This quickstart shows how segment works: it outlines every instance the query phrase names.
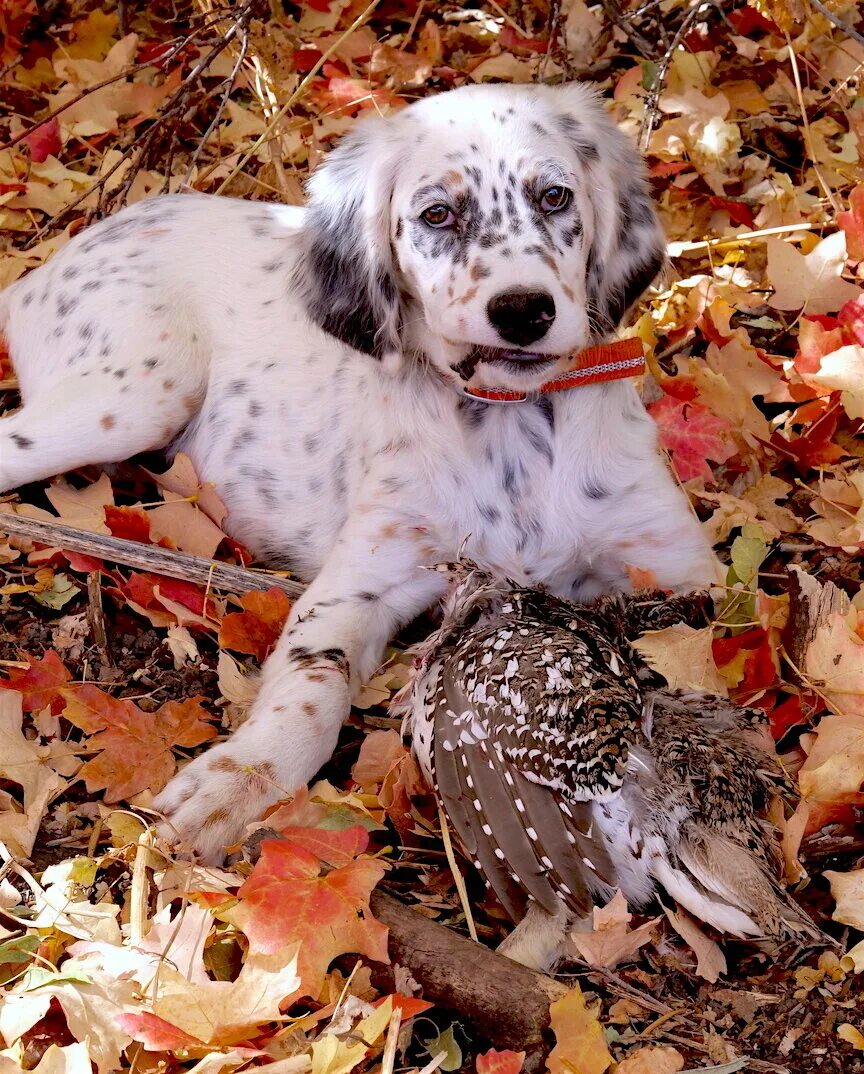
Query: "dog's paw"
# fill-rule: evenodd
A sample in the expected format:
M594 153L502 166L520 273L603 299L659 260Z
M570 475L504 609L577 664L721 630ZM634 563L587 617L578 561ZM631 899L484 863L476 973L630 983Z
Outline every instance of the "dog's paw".
M154 808L164 817L158 827L160 836L171 842L180 843L183 850L191 850L203 862L210 865L220 865L227 848L242 838L246 825L258 819L267 807L294 791L297 786L286 786L284 780L290 773L280 772L272 757L272 750L251 750L234 741L228 741L211 749L186 765L154 800Z

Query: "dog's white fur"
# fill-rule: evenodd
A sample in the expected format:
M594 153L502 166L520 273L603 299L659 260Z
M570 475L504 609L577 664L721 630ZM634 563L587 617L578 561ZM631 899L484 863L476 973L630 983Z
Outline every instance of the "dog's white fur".
M314 176L307 210L194 195L153 199L93 227L0 297L0 313L21 385L24 407L0 423L0 489L6 490L89 463L107 463L177 441L227 503L229 532L270 563L288 565L310 583L263 671L260 692L245 726L182 769L157 800L172 829L213 861L268 804L306 782L331 755L354 689L374 670L390 637L442 594L442 575L420 568L463 553L497 573L579 599L628 586L628 564L654 572L663 587L688 588L714 579L712 554L657 450L655 431L630 381L591 386L515 406L465 402L463 384L536 387L563 366L569 353L601 337L655 273L663 248L635 152L583 86L465 88L414 104L391 119L362 121ZM490 348L505 346L486 314L490 297L522 285L554 295L556 319L523 368ZM459 204L459 228L435 235L418 217L426 204L444 199ZM538 185L553 182L574 190L570 210L545 217L531 200Z

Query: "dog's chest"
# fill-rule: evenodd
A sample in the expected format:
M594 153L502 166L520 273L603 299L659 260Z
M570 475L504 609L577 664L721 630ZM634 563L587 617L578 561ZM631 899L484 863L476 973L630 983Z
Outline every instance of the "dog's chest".
M437 487L435 491L435 525L449 555L463 552L498 574L529 584L545 584L559 594L569 596L583 587L589 575L603 574L601 590L627 584L624 565L611 561L600 518L614 492L601 456L603 442L597 442L590 426L580 438L574 429L571 409L544 399L537 403L497 406L465 400L456 405L449 437L444 438L449 445L438 459Z

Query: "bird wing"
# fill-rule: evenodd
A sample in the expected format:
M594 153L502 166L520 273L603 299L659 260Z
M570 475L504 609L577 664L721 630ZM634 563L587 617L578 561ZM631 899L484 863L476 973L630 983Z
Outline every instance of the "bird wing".
M573 636L533 622L534 647L527 645L512 619L506 625L471 631L436 666L436 690L426 695L434 725L434 780L443 806L464 848L492 886L508 913L523 909L519 889L554 914L564 902L572 912L584 915L592 906L591 892L603 892L616 884L616 872L601 837L593 836L593 802L615 788L616 768L625 757L617 757L620 726L638 721L638 711L627 691L597 691L592 699L590 686L610 686L604 676L618 677L601 660L597 675L587 678L584 660L573 662ZM548 723L550 699L559 724ZM592 652L585 658L596 664L599 655ZM606 713L604 699L615 712Z

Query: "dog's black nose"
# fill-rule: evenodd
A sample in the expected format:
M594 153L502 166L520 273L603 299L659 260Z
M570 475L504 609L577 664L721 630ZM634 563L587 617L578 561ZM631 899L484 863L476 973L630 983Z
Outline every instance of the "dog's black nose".
M507 342L522 347L537 341L546 334L555 318L555 305L552 295L547 292L519 288L499 293L491 298L487 305L487 315L499 334Z

